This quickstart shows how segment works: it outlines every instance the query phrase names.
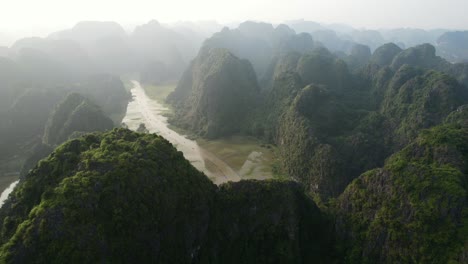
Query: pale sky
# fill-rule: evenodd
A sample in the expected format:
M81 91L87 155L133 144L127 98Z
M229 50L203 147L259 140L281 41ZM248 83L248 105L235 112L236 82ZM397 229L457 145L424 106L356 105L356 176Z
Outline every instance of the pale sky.
M303 19L326 23L344 23L355 27L372 29L383 28L408 27L429 29L433 28L468 29L468 0L234 0L230 1L220 0L74 0L0 0L0 35L10 34L35 34L39 35L60 29L72 27L76 22L84 20L115 21L125 26L139 24L155 19L162 22L209 20L215 20L221 23L249 20L258 20L278 23L287 20Z

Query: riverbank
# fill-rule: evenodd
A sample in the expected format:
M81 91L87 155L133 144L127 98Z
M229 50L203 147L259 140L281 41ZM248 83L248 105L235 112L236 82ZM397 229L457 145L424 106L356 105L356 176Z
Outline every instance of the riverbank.
M11 158L0 161L0 193L7 189L11 184L19 179L19 171L20 171L25 159L24 155L20 155L12 157Z
M208 151L227 164L239 175L241 179L255 179L262 180L272 178L276 176L273 170L277 159L276 148L272 145L266 145L254 138L243 136L235 136L213 140L208 140L190 135L184 131L169 124L169 128L187 137L195 140L200 147ZM166 116L171 114L170 106L165 103L165 99L175 88L177 84L165 84L161 85L142 85L142 86L149 98L158 102L169 109L163 113ZM212 171L216 170L211 163L205 161L207 169Z
M17 173L13 173L9 174L5 174L1 176L0 177L0 188L1 192L2 192L8 188L11 184L19 179L19 174Z
M18 178L17 180L12 181L5 189L4 188L0 196L0 208L2 207L5 201L6 201L10 194L14 189L19 182Z
M262 180L272 178L274 175L272 169L275 158L275 155L273 147L269 145L264 145L256 139L250 137L236 136L213 140L207 140L200 138L196 139L199 146L215 154L219 158L226 162L231 168L237 172L242 179L255 179Z
M144 123L149 132L161 135L174 145L178 150L182 152L185 158L191 162L193 166L202 171L215 183L219 184L230 181L240 181L239 175L224 162L211 153L200 148L196 141L189 139L185 136L169 128L166 117L162 114L169 109L156 101L149 98L141 86L138 81L133 81L134 86L131 91L133 99L129 104L127 110L127 114L123 121L131 130L136 130L141 123ZM217 170L208 170L205 161L207 161L215 166Z
M174 144L178 150L182 151L187 159L198 169L204 172L214 183L219 184L229 181L238 181L242 179L266 179L274 177L272 170L274 159L274 151L273 147L264 145L252 138L239 136L216 140L195 139L182 131L175 129L167 123L167 116L171 111L169 107L165 104L165 98L175 89L175 85L147 86L142 86L137 82L133 81L134 86L131 91L133 96L133 101L130 102L124 122L130 129L136 130L140 123L144 123L149 131L160 134Z

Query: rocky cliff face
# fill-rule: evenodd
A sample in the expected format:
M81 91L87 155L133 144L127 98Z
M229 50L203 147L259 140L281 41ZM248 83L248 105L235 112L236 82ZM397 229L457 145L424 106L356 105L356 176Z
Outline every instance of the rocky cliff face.
M424 64L420 59L442 61L436 57L430 45L413 48L402 52L394 45L388 44L376 50L370 64L356 73L350 73L344 63L328 52L317 50L309 54L292 53L278 58L271 70L271 88L264 90L266 94L261 109L257 110L252 122L252 133L274 142L278 145L281 155L282 166L287 175L305 184L311 192L326 200L339 195L350 181L367 170L382 166L386 158L396 151L400 150L415 138L424 129L441 124L449 114L460 106L468 102L468 89L450 75L430 69L444 64ZM385 64L393 61L394 66L403 59L414 66L405 63L396 70Z
M44 160L21 181L0 211L0 219L3 223L0 240L2 244L0 255L4 263L48 263L101 261L106 262L210 263L220 261L228 263L269 263L273 260L300 262L327 262L331 256L331 236L326 218L297 184L289 182L242 182L224 185L218 189L207 177L193 167L168 141L156 135L140 134L123 129L117 129L110 132L90 134L63 144Z
M437 48L439 53L445 58L453 62L468 62L468 47L467 49L468 42L468 31L456 31L454 32L447 32L440 36L437 40Z
M376 64L380 66L384 66L389 65L391 64L395 56L401 52L402 50L400 47L393 43L387 43L380 47L375 50L370 59L370 62Z
M175 108L175 116L171 121L208 138L213 138L239 132L247 115L252 111L258 99L259 90L255 74L249 62L245 60L241 60L224 49L203 49L198 55L184 75L173 93L169 95L168 100Z
M70 94L56 106L51 114L45 127L43 142L48 145L55 146L69 139L72 134L76 132L81 132L81 133L110 130L114 127L112 120L105 116L98 106L94 104L88 99L76 93Z
M114 126L112 120L103 113L99 107L94 104L88 99L79 94L71 93L56 105L54 109L50 111L49 117L46 122L42 138L31 150L26 159L21 169L20 175L22 178L42 159L48 156L54 149L57 146L71 138L75 138L83 134L93 132L111 130Z
M466 262L466 235L463 226L466 221L466 105L468 101L466 65L449 63L436 55L434 47L426 43L403 51L391 43L379 48L369 59L362 46L362 57L369 61L368 65L356 67L324 49L317 49L307 54L296 52L278 55L272 62L263 80L260 104L246 120L249 133L278 145L283 171L294 180L302 183L318 204L336 213L338 237L342 240L352 242L337 245L346 263L389 263L402 262L438 263L447 260Z
M334 237L330 231L331 226L324 215L304 192L304 190L299 184L291 182L263 181L243 181L236 183L229 183L221 186L216 197L216 210L209 229L207 243L200 252L200 263L270 263L274 262L289 263L324 263L332 261L332 252Z
M463 263L467 261L466 230L465 225L468 220L467 207L467 188L468 126L458 123L457 118L450 118L446 124L422 132L416 140L401 151L395 154L387 160L384 167L366 172L351 183L337 201L337 233L342 235L342 241L346 241L344 254L348 263L393 263L397 262L438 263L454 262ZM466 111L461 108L453 114L460 116L457 112Z
M461 85L453 78L443 73L432 71L423 71L406 65L401 67L390 81L385 94L384 99L381 105L380 112L387 117L389 126L394 132L392 136L395 145L398 149L405 145L418 134L421 129L428 128L440 124L447 115L461 105L468 102L468 89Z

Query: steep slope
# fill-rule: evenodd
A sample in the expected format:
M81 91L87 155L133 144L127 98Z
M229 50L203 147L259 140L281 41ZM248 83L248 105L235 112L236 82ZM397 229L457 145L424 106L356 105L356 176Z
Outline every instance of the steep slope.
M50 89L29 89L16 99L10 109L5 114L2 120L2 129L0 132L2 135L0 144L4 145L2 152L3 155L10 155L16 151L23 145L39 137L42 133L50 112L58 101L59 102L63 94L60 90ZM7 151L11 148L12 152Z
M288 22L287 24L298 33L307 33L311 34L315 41L316 41L323 45L328 49L334 52L337 51L341 51L343 52L348 51L351 46L355 43L351 40L349 40L339 37L336 31L328 27L312 21L297 20ZM350 32L354 30L351 27Z
M319 48L308 54L305 54L299 59L296 70L305 84L314 84L327 85L330 90L341 90L345 88L345 86L351 86L348 69L346 63L343 61L338 59L334 56L325 48Z
M131 99L131 95L125 88L120 78L107 74L96 74L82 80L78 83L73 85L69 90L80 94L90 99L101 108L104 113L111 118L116 125L119 125L126 113L128 103Z
M22 48L17 56L16 61L23 68L26 77L33 81L33 82L44 86L61 85L71 81L76 81L75 76L72 69L48 53L38 49L32 48Z
M371 170L365 173L351 183L337 201L337 232L343 236L346 263L467 263L467 236L468 210L467 197L468 145L467 108L463 107L453 113L446 124L422 132L414 142L388 159L383 168Z
M90 72L94 71L83 59L82 49L70 40L56 40L33 38L18 41L11 50L14 61L8 59L0 58L0 118L3 122L0 122L0 175L7 173L16 173L22 170L22 165L26 171L36 162L37 153L35 150L44 149L38 145L43 135L45 125L49 116L55 105L69 93L76 92L91 99L118 125L125 115L128 102L131 98L119 78L104 74L87 76Z
M443 63L447 63L443 59L435 55L436 53L435 47L429 44L423 44L421 45L404 50L397 55L394 59L391 66L395 70L406 64L417 67L432 69L436 69Z
M351 68L357 70L366 65L369 61L371 57L371 51L369 47L365 45L360 44L356 44L351 48L349 56L346 59L347 63L350 67Z
M461 83L468 87L468 67L466 63L459 63L453 64L442 58L436 55L436 51L435 47L429 44L423 44L404 50L397 55L392 62L391 66L394 70L398 70L402 66L405 64L415 67L434 70L446 73L457 79Z
M266 181L243 181L236 183L228 183L220 187L217 194L214 215L209 228L206 244L200 251L200 263L322 263L329 263L332 259L333 237L330 226L318 208L304 193L303 188L296 183L290 182Z
M468 62L468 31L456 31L454 32L447 32L440 36L437 40L437 49L441 56L452 62Z
M53 146L60 144L65 141L75 132L91 132L108 130L113 128L113 122L101 112L99 108L84 97L76 93L72 93L59 103L51 114L45 127L43 139L43 143Z
M21 169L20 177L24 177L40 160L48 156L56 146L71 138L74 138L82 134L99 131L104 131L112 129L114 125L111 119L104 115L100 108L94 104L88 99L76 93L71 93L64 98L61 102L59 102L51 112L45 125L42 140L35 145L27 155L27 157Z
M122 26L114 22L96 21L84 21L79 22L70 29L53 33L48 37L48 41L53 40L60 43L65 41L74 42L82 48L90 58L92 62L92 66L95 73L108 72L115 74L123 74L133 70L135 65L134 64L133 52L130 47L127 35Z
M337 150L338 145L333 143L333 137L343 135L344 131L352 130L353 119L352 115L338 99L335 94L323 86L309 85L302 89L293 100L291 104L279 118L276 139L281 155L282 166L288 175L306 185L309 190L325 200L329 197L338 195L348 182L351 175L345 175L343 156Z
M58 64L61 68L58 73L66 73L69 78L79 79L76 77L82 77L95 71L96 69L90 54L78 43L70 39L59 39L55 40L36 37L19 39L12 45L11 50L13 57L20 61L27 62L26 66L31 73L35 73L37 70L40 73L46 73L50 76L54 76L53 68L49 69L46 67L42 69L45 65L41 65L41 62L48 62L48 67L55 66L54 64ZM41 54L42 52L42 58L30 58L24 57L32 51ZM47 78L42 78L38 73L36 79L47 81ZM31 62L35 62L34 66Z
M249 120L252 134L258 137L263 138L270 142L276 142L277 136L277 130L280 124L280 118L290 106L297 94L304 86L300 77L298 74L287 70L283 73L284 68L277 67L274 78L274 81L272 85L271 91L267 91L263 104L253 114Z
M239 131L247 114L253 109L258 96L259 90L255 74L249 62L236 57L226 50L218 49L203 49L184 74L175 91L168 96L168 102L172 104L176 111L172 122L206 137L212 138L231 134Z
M227 263L269 263L273 260L328 263L332 254L330 246L332 236L328 235L329 226L326 219L315 205L302 191L298 185L290 182L243 182L224 185L219 189L197 170L166 140L156 135L140 134L123 129L117 129L107 133L95 133L68 142L58 148L23 179L0 210L0 218L3 223L0 239L3 244L0 250L0 259L6 263L21 263L34 261L38 263L89 262L97 261L125 263L136 262L181 263L211 263L220 260Z
M88 262L97 260L115 262L141 262L150 261L187 263L199 244L206 228L206 223L209 219L209 208L215 189L214 185L201 173L195 170L172 145L162 138L154 135L141 135L125 130L116 130L106 134L96 134L73 140L60 147L27 176L18 186L9 200L2 208L0 212L4 226L2 238L3 246L0 255L5 262L14 263L34 262L39 263Z
M277 57L291 52L306 53L314 49L317 45L309 34L305 33L297 34L290 28L282 23L275 28L271 24L259 22L246 21L240 24L238 28L234 29L225 28L221 31L215 34L204 42L203 48L223 48L228 50L239 58L249 60L253 67L259 79L263 79L268 70L273 60Z
M25 78L20 66L12 60L2 57L0 57L0 115L6 111L10 108L17 97L24 91L25 87L20 84L26 82Z
M115 22L107 21L83 21L79 22L70 29L57 32L53 33L48 37L51 39L66 39L73 40L79 43L84 47L91 47L102 38L115 37L123 37L126 35L125 31L122 26Z
M395 44L393 43L387 43L376 49L372 55L370 59L370 62L376 64L380 66L384 66L389 65L391 64L395 56L403 50Z
M137 26L129 37L130 44L133 51L136 56L136 60L138 64L138 71L145 73L141 81L144 83L157 83L159 79L165 82L173 82L178 80L189 63L196 55L201 45L204 38L196 31L190 30L190 34L185 34L165 25L161 24L157 20L153 20L143 25ZM148 74L154 75L153 77Z
M384 99L382 103L380 112L388 118L389 125L394 133L392 137L395 147L400 148L408 143L418 134L421 129L426 128L440 124L447 115L461 105L468 102L468 89L461 85L453 78L443 73L432 71L424 71L410 67L406 65L401 67L390 81Z
M222 48L227 50L240 58L249 60L258 76L262 76L272 57L272 48L267 39L260 37L248 32L254 31L258 28L255 23L245 22L238 27L240 28L231 30L227 28L223 28L220 32L216 33L210 38L205 41L202 48ZM269 30L260 34L260 36L273 32L273 28L270 24ZM249 28L253 26L253 30ZM243 29L241 32L241 25Z
M260 81L262 91L268 96L269 92L272 88L275 80L281 76L282 74L291 73L295 72L297 67L298 62L302 55L298 52L292 52L280 55L279 55L272 59L271 63Z
M268 92L270 91L275 81L280 75L288 73L297 73L300 77L303 83L307 85L312 83L316 84L327 85L331 89L336 90L340 90L344 89L344 86L351 86L352 82L348 68L345 62L337 58L326 49L324 48L314 48L305 53L295 52L289 52L279 55L273 59L261 82L262 84L263 91Z
M417 68L404 63L397 71L383 64L403 60L406 56L400 56L399 48L391 44L386 44L374 53L370 64L355 73L349 72L346 64L325 50L316 50L309 54L292 53L279 57L270 69L271 77L271 88L262 92L265 96L261 105L250 120L250 132L254 135L275 143L280 150L282 168L287 175L304 184L320 200L325 201L340 194L351 180L370 169L382 166L384 161L390 154L400 150L415 138L421 130L440 124L449 113L468 102L468 89L447 74L428 69L421 62L418 56L409 55L408 62L421 66ZM435 57L430 45L411 49L407 54L421 53L420 49L426 47L433 60L444 63L442 59ZM367 53L362 46L363 54Z
M408 48L419 45L425 43L429 43L434 44L439 36L448 30L441 29L427 30L412 28L399 28L397 29L382 30L381 32L385 39L389 42L393 42L397 44L403 48Z

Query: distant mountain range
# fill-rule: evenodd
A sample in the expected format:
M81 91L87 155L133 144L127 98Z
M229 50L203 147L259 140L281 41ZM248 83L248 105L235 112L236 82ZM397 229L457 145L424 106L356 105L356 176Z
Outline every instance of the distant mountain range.
M14 161L12 168L22 167L21 180L0 211L0 262L11 263L118 262L213 263L468 263L468 173L468 92L467 33L405 29L381 31L359 30L340 25L327 26L305 21L294 21L275 26L268 23L247 21L234 28L215 29L213 24L197 26L183 23L171 27L152 21L128 33L115 22L83 22L70 29L54 33L46 38L25 38L1 50L7 57L0 57L0 161ZM119 75L136 74L146 85L178 81L176 89L166 98L175 111L168 122L203 138L216 139L232 136L247 136L273 147L276 154L275 171L282 179L262 181L244 181L216 186L190 164L174 146L160 136L117 129L131 97Z

